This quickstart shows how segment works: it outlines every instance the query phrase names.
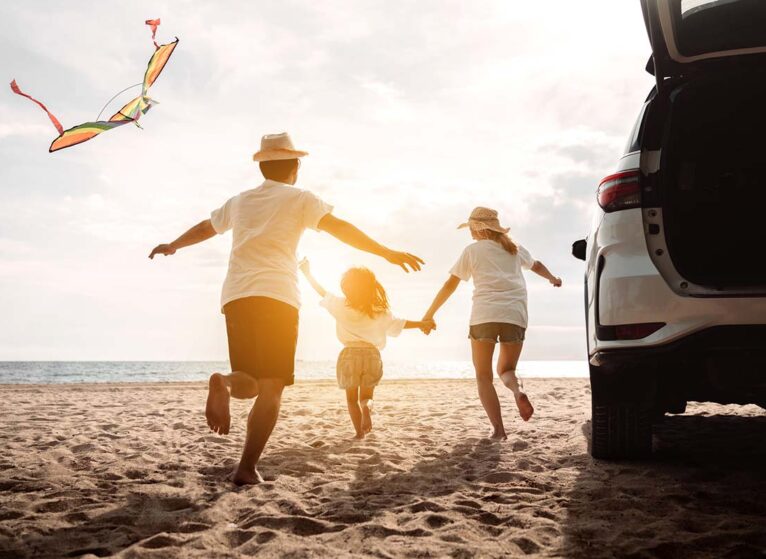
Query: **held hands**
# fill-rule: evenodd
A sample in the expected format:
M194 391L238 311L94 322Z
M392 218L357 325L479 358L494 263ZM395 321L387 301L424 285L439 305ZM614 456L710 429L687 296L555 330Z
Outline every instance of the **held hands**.
M436 330L436 324L433 318L424 318L421 322L420 330L426 335L430 335L431 331Z
M160 254L166 256L175 254L176 250L171 244L160 244L154 248L151 252L149 256L150 259L153 259L155 255Z
M555 287L561 287L562 283L562 281L560 277L554 277L549 280L551 284Z
M389 250L384 254L384 258L389 262L402 268L405 272L409 273L410 271L407 266L408 266L414 271L419 271L425 262L420 258L409 253Z

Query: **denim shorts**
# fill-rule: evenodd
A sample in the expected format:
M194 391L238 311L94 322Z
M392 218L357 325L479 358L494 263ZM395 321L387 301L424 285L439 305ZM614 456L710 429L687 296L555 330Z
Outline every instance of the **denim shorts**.
M496 322L490 322L470 326L468 336L471 340L498 343L520 343L524 341L525 337L525 328L515 324Z

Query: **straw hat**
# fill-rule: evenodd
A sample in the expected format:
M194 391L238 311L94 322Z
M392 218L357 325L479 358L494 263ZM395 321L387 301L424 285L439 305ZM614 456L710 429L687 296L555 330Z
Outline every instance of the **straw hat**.
M267 134L262 137L261 142L260 150L253 155L253 161L264 161L283 160L299 158L308 155L308 152L296 150L288 133L284 132L277 134Z
M497 211L489 208L481 207L475 207L470 215L468 221L458 226L458 229L468 227L475 231L486 230L490 230L507 234L511 229L502 227L499 222Z

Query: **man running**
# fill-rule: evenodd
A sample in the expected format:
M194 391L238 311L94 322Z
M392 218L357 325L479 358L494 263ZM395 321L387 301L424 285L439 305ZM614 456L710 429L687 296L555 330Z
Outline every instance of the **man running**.
M348 245L379 256L407 271L418 271L423 261L412 254L392 250L376 242L353 225L332 215L332 207L312 193L295 187L301 157L309 154L295 149L288 133L264 135L259 151L252 156L258 162L265 181L260 186L232 197L206 219L193 227L169 244L160 244L151 251L149 259L158 254L171 255L181 248L199 243L231 229L233 238L228 270L222 291L221 305L226 321L231 374L213 373L210 378L205 417L210 429L220 434L228 434L230 427L229 398L257 398L248 417L246 439L241 459L232 479L238 485L260 483L263 479L257 470L257 463L277 421L284 387L294 383L294 362L298 328L299 295L296 248L304 230L308 228L327 232Z

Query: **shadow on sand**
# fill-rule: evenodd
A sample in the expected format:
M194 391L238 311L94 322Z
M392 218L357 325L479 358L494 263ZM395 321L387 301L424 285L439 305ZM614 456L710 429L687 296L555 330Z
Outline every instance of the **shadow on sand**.
M367 457L358 460L352 483L344 482L335 487L317 487L311 516L338 529L354 524L366 522L386 513L404 509L414 513L428 511L434 512L426 520L428 527L438 528L444 520L438 513L445 509L432 499L465 491L465 498L457 501L465 513L478 518L483 524L496 525L501 522L492 513L483 511L482 503L468 494L475 483L496 474L502 446L485 438L471 438L448 450L436 450L428 452L427 457L416 464L410 469L404 470L396 464L396 457L382 455L373 447L366 447ZM291 464L304 468L307 461L331 467L334 459L348 449L349 445L345 443L316 449L291 449L269 455L264 461L274 464L268 469L289 470ZM370 535L383 536L393 535L418 536L419 529L407 531L395 530L371 523L364 528ZM492 495L487 493L486 498L492 500Z
M8 546L0 546L0 559L80 557L84 555L94 555L98 557L112 556L139 542L141 551L149 552L177 546L192 534L210 529L211 525L204 518L204 510L229 491L222 488L216 491L207 491L205 495L193 497L179 493L172 495L152 491L153 481L139 481L135 482L135 491L129 495L126 501L110 507L104 495L89 496L87 491L77 499L80 511L68 513L65 499L49 501L45 504L48 512L61 512L63 521L67 526L44 531L28 530ZM216 471L208 473L209 486L220 486L216 479L221 473ZM90 509L104 511L94 514L84 511ZM23 493L26 489L20 485L15 490Z
M586 455L571 457L580 472L569 498L568 513L564 528L564 547L560 554L567 557L764 557L766 547L766 417L718 416L671 416L655 428L655 454L650 462L613 462L595 461ZM590 425L585 424L582 429L589 437Z

